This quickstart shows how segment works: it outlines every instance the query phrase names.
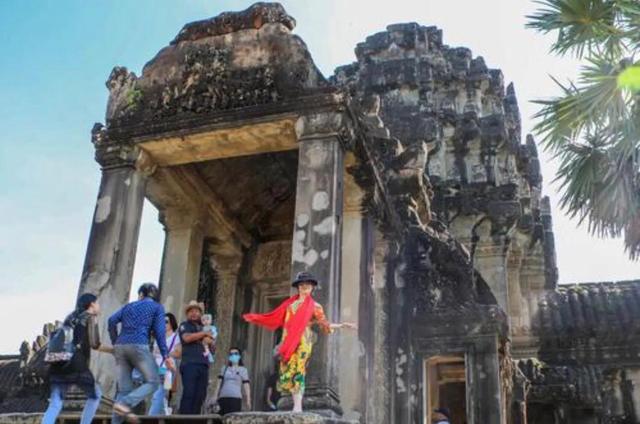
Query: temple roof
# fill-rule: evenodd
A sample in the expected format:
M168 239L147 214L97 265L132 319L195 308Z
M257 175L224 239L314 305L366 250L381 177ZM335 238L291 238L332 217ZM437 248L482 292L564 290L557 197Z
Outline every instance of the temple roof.
M271 3L259 2L242 11L234 12L225 12L212 18L193 22L186 24L171 44L175 44L185 41L194 41L202 38L227 34L243 30L261 28L264 24L273 23L281 24L290 30L294 29L297 21L287 13L280 3Z
M327 86L325 79L315 65L304 41L290 32L295 26L295 21L278 3L257 3L243 11L223 13L213 18L186 24L173 41L144 66L141 76L137 76L123 67L114 67L106 84L110 92L106 116L107 126L112 137L116 137L118 126L121 130L148 127L177 130L194 127L194 122L209 117L234 109L256 107L293 100Z
M633 337L640 335L640 280L629 281L592 283L584 283L567 286L560 286L541 300L537 323L540 335L563 337L568 336L581 337L597 336L605 338L613 333L617 333Z
M2 387L0 387L0 400L2 399L3 391L4 387L10 387L15 384L19 376L20 368L20 355L0 355L0 382L2 382Z
M21 373L22 371L21 365L22 355L0 355L0 414L14 412L41 412L45 410L47 405L47 399L40 391L34 390L24 389L22 385Z

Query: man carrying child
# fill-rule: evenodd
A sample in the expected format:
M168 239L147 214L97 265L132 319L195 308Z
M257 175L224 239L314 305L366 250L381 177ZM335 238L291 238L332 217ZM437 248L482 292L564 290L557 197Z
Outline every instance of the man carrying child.
M186 321L182 322L179 327L179 334L182 347L182 360L180 366L180 371L182 379L183 391L180 406L180 414L199 414L206 397L209 369L209 365L213 358L211 353L214 349L214 333L210 325L205 328L202 321L202 315L204 311L203 305L195 301L191 301L185 308Z

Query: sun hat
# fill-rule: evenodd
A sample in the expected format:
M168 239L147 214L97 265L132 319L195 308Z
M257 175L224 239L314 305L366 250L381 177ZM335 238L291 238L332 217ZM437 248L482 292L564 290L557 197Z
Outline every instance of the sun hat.
M296 276L292 284L293 287L297 287L300 283L305 282L313 284L314 286L318 286L318 281L311 273L302 271L304 272L299 272Z
M195 308L199 309L200 313L204 313L204 305L200 302L195 301L197 300L191 300L185 307L185 315L186 313L187 315L190 310Z

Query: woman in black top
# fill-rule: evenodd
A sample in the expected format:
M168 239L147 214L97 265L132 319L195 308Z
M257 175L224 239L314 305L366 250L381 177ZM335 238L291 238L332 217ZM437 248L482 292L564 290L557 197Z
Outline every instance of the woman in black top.
M89 368L91 349L99 349L101 345L99 335L96 317L100 310L95 294L83 294L78 298L76 308L65 320L65 324L73 326L73 343L78 347L69 362L62 364L51 364L49 372L49 381L51 389L51 393L49 406L43 417L42 424L54 424L62 408L65 395L72 384L82 389L88 398L82 413L81 424L90 424L100 403L101 390Z

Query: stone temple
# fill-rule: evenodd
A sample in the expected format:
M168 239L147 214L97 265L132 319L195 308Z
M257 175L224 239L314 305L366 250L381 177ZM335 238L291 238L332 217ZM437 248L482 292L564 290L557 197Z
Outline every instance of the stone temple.
M327 77L321 75L303 41L292 33L296 21L277 3L258 3L247 9L188 24L145 66L140 77L122 67L114 68L106 83L110 93L104 124L95 124L91 137L102 176L79 292L98 293L105 317L128 300L144 199L157 206L166 234L160 280L162 301L167 309L181 315L184 303L197 297L213 313L220 332L217 348L224 353L232 344L243 347L252 377L255 408L263 408L265 381L273 366L274 334L243 323L241 313L269 310L290 294L290 278L302 269L313 272L323 281L315 296L332 321L356 321L359 331L318 339L310 367L305 409L321 414L304 422L429 423L434 407L448 406L454 424L556 424L637 423L640 419L640 282L590 283L558 287L549 199L543 197L539 161L533 137L521 138L520 116L514 86L467 49L445 46L441 30L412 23L391 25L355 46L356 60ZM20 357L0 358L0 372L13 378L2 394L1 412L29 412L25 402L41 384L38 363L46 336L31 348L26 344ZM113 395L113 358L100 353L93 366L107 394ZM225 418L224 422L297 422L251 414Z

